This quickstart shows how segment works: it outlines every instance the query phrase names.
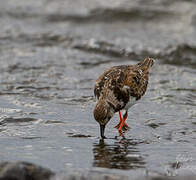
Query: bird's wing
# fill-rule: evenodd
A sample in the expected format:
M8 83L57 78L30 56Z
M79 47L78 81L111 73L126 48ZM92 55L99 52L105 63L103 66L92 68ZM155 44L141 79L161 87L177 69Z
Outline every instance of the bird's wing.
M124 85L125 78L126 74L125 73L125 69L128 67L123 65L121 66L115 66L105 70L98 78L96 81L96 83L94 89L94 95L99 99L100 94L104 88L110 89L114 89L112 88L117 87L122 88Z
M105 97L109 103L111 103L116 111L117 111L123 108L129 100L129 90L126 88L124 88L124 84L126 77L125 71L124 71L126 67L124 66L115 66L103 72L99 77L96 82L95 89L94 87L94 92L95 96L99 99L101 95L102 96Z
M142 69L136 68L131 67L128 71L126 80L125 81L125 85L129 87L130 87L130 95L136 98L136 100L139 100L145 93L147 88L148 80L148 72L144 71L140 70Z

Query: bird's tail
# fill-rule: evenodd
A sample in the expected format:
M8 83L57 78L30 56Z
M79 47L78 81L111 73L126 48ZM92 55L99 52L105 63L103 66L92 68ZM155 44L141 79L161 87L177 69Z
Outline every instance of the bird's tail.
M149 58L146 58L141 62L136 65L141 69L148 69L153 66L154 63L154 59L147 57Z

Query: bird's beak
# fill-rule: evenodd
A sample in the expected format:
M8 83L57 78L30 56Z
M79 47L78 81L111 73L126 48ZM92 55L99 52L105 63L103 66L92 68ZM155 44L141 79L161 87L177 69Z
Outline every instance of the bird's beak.
M105 126L106 125L101 125L100 123L100 130L101 136L104 140L106 137L104 136Z

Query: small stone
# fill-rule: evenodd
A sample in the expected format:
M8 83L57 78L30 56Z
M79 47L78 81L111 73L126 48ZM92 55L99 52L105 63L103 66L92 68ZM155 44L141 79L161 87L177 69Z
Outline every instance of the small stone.
M25 162L13 162L15 163L9 162L2 162L4 163L0 163L0 178L1 180L5 179L16 180L31 180L29 179L36 180L49 180L49 179L54 173L49 170L33 164Z

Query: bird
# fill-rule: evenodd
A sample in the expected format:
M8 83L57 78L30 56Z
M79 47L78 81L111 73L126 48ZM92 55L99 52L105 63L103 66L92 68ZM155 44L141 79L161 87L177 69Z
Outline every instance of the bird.
M119 114L120 122L115 126L118 130L120 135L124 137L122 130L126 130L130 127L125 122L128 116L128 109L138 102L145 93L147 89L149 77L149 72L155 61L153 58L148 57L142 61L134 65L124 65L114 66L107 69L100 75L96 81L94 88L94 94L97 100L93 113L94 115L94 119L98 122L100 126L100 130L101 138L104 139L107 137L104 134L106 125L117 111ZM123 113L121 116L121 111Z

